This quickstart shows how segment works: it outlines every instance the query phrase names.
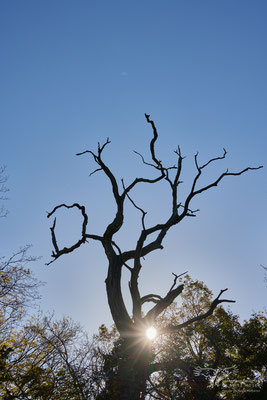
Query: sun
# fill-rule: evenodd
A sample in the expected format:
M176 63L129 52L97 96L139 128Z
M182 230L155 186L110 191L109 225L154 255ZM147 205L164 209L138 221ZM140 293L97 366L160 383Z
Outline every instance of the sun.
M157 333L156 329L153 327L151 327L146 330L146 335L149 340L153 340L156 337Z

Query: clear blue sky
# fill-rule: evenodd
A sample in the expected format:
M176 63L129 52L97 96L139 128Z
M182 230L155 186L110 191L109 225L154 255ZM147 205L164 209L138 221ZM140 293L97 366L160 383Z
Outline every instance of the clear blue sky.
M33 243L32 253L43 257L32 267L37 277L47 282L43 289L41 306L45 310L54 310L57 316L70 315L93 333L101 323L111 324L104 286L108 263L99 244L93 242L47 267L52 249L46 211L63 202L70 204L77 201L85 205L89 216L89 232L101 234L115 212L109 184L102 173L87 177L95 167L90 157L75 157L75 153L88 149L96 149L97 142L110 138L112 142L103 155L118 178L124 177L127 183L138 175L150 175L151 171L140 164L140 160L131 150L137 150L147 155L151 131L144 118L144 113L150 113L157 125L160 135L157 147L159 158L172 164L175 160L173 150L180 144L184 156L184 187L180 196L184 196L194 172L193 156L197 150L203 162L221 153L224 146L228 151L227 160L207 170L202 182L208 182L228 167L235 172L248 166L266 165L264 169L235 178L228 178L217 188L196 199L193 206L202 209L197 218L188 219L171 231L165 242L165 250L147 257L142 274L142 295L152 291L162 295L169 289L172 282L171 272L181 273L187 270L193 278L202 280L216 293L225 287L229 288L228 297L238 302L230 308L243 318L266 305L266 290L260 265L267 263L266 239L267 189L266 179L267 111L267 2L259 0L194 0L111 0L52 0L3 0L0 5L0 40L1 52L0 75L0 114L1 150L0 163L8 166L10 194L8 205L11 214L0 223L1 253L6 256L25 243ZM168 186L162 184L153 188L142 186L133 193L133 198L148 211L148 224L164 220L170 210ZM58 236L60 245L70 244L80 233L79 214L61 212L58 216ZM124 250L134 246L140 224L139 215L129 204L125 230L117 238ZM126 270L124 279L126 290L128 274Z

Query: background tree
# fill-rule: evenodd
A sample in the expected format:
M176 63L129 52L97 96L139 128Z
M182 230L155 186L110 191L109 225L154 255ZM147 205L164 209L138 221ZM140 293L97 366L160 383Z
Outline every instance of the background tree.
M267 272L267 267L263 265L260 266L265 270L264 279L264 280L267 286L267 274L266 270Z
M27 338L18 333L24 321L23 318L27 313L29 306L33 306L35 301L39 298L38 289L41 284L33 275L31 271L28 267L28 263L37 260L37 257L29 256L28 253L30 246L26 245L13 254L9 257L1 257L0 260L0 384L0 390L1 398L6 399L24 398L12 394L11 389L13 390L14 386L20 376L14 372L19 370L21 376L25 372L20 361L25 359L28 352L29 342ZM0 168L0 192L5 193L9 190L5 185L7 178L4 174L5 167ZM0 208L0 216L3 217L7 215L7 210L3 207ZM5 196L0 198L5 201ZM34 367L31 373L33 377Z
M5 183L6 183L8 178L5 174L6 167L4 166L0 166L0 202L7 200L6 193L10 190L6 187ZM6 217L8 213L7 209L1 203L0 208L0 217Z
M113 399L144 399L147 391L146 386L150 371L150 349L145 338L145 328L152 326L160 315L182 292L184 288L183 284L177 285L177 274L168 293L163 297L156 294L141 295L139 289L139 276L142 266L142 258L155 250L163 249L162 243L169 229L181 222L185 217L195 217L197 210L190 209L192 200L200 194L219 184L224 177L231 176L238 176L250 170L262 168L260 167L254 168L248 167L238 172L225 171L215 180L204 186L198 186L202 174L206 167L215 162L224 159L226 155L225 149L223 155L213 158L201 165L198 159L198 152L195 157L196 174L189 192L184 201L178 198L178 189L181 184L181 177L183 158L179 145L175 152L177 159L176 165L166 167L156 154L155 149L158 133L155 125L149 115L145 114L147 123L152 127L153 137L150 143L151 162L147 162L141 154L137 153L145 165L153 169L157 176L148 178L137 177L128 185L122 180L120 190L118 181L102 157L104 149L110 143L109 138L102 146L98 143L98 149L95 153L89 149L76 155L90 154L98 166L92 173L103 171L110 182L116 207L116 213L102 235L98 235L87 232L88 217L84 206L77 203L70 205L63 203L55 207L47 216L51 217L59 208L77 208L81 213L83 218L81 238L71 246L59 248L55 232L56 222L55 218L51 230L52 241L54 248L52 253L53 261L60 257L73 251L89 240L99 241L102 245L108 260L108 272L106 280L106 288L109 306L113 318L122 340L122 354L118 368L117 375L114 379ZM156 184L164 180L169 184L170 194L171 213L165 222L161 222L147 228L145 219L147 212L135 203L130 194L135 187L140 184ZM126 199L130 201L141 213L142 228L135 247L127 251L122 251L113 238L122 227L124 220L124 208ZM220 298L226 289L223 289L204 312L178 325L169 325L161 329L161 333L169 333L176 332L187 326L204 319L211 315L219 304L233 301ZM121 277L123 268L127 269L130 273L129 287L132 301L132 316L128 313L123 298L121 288ZM142 314L142 306L150 301L155 304L146 314Z
M30 246L26 245L8 257L1 257L0 262L0 398L4 400L28 400L32 399L47 400L60 400L68 399L73 400L94 398L97 391L96 385L90 377L95 368L95 356L96 352L92 353L92 344L80 326L67 318L57 321L50 316L43 317L39 312L32 319L29 313L36 309L36 302L39 298L38 288L41 284L34 276L28 266L30 262L36 261L37 257L28 255ZM3 185L7 178L2 176L5 169L1 169L1 181ZM0 189L3 193L8 190L4 185ZM7 214L2 207L2 216Z
M245 399L245 396L251 396L249 389L255 391L255 397L266 395L266 385L265 381L267 352L267 320L264 313L254 313L248 321L240 323L237 315L232 314L230 310L225 310L222 306L218 306L208 321L204 320L198 324L193 324L170 336L166 335L155 343L155 366L160 372L152 375L150 382L150 390L151 398L172 399ZM185 289L181 295L182 305L172 304L159 319L159 324L163 326L169 323L176 324L181 324L189 318L193 318L203 312L212 302L212 293L201 281L194 281L188 276L185 276ZM163 363L166 369L160 369Z
M8 334L9 328L13 329L15 324L17 325L25 313L26 308L33 304L35 300L39 299L38 289L41 284L33 275L31 271L28 267L28 262L36 261L37 257L29 256L28 251L31 245L26 245L8 258L2 257L0 264L0 326L2 338ZM6 333L4 336L4 330Z
M76 324L70 319L66 317L58 321L54 321L51 316L45 317L37 316L33 318L19 330L13 332L7 342L9 346L5 348L4 371L1 376L2 383L0 393L3 399L21 399L26 400L30 399L53 400L69 399L72 400L87 400L94 397L90 378L91 360L93 361L92 350L92 344L87 337L80 326Z
M240 322L237 316L220 306L218 306L208 321L203 319L200 323L190 325L171 335L162 335L155 340L152 345L150 369L154 371L150 376L146 398L164 400L177 399L181 400L218 399L233 400L252 399L264 399L266 395L267 324L266 316L262 313L254 313L248 321ZM185 288L181 295L182 304L172 303L158 319L157 324L158 330L170 324L181 324L188 319L199 315L210 306L212 299L212 293L201 281L194 281L187 275L184 280ZM99 328L99 333L96 337L96 351L100 354L98 378L103 380L102 391L97 399L109 398L110 394L109 380L116 372L119 363L121 344L117 331L113 327L109 330L103 325Z
M25 308L33 304L33 302L39 298L37 289L41 284L41 282L37 281L28 267L28 263L35 261L39 258L28 255L30 244L22 247L9 257L0 256L0 330L2 339L7 337L10 328L13 329L22 318L25 313ZM9 190L5 185L8 176L4 175L5 167L0 167L0 193L5 193ZM3 207L0 208L0 216L3 217L7 215L7 210ZM6 198L2 196L0 199L5 200Z

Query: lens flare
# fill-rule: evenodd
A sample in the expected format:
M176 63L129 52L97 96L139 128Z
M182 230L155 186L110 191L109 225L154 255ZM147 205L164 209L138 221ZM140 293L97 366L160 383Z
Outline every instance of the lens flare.
M146 335L149 340L153 340L156 337L157 333L156 329L153 327L151 327L146 330Z

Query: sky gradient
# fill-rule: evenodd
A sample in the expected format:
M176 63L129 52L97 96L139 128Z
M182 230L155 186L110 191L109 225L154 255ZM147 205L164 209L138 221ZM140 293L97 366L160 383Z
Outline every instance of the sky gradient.
M227 177L221 184L195 199L193 206L202 209L196 218L189 218L171 230L164 243L164 251L157 252L146 258L141 276L142 295L152 292L163 295L172 285L172 271L178 274L188 270L193 279L203 280L216 295L220 289L229 288L227 297L237 301L230 309L244 318L266 305L266 289L260 264L267 264L266 238L267 196L266 171L267 119L267 48L267 1L228 0L222 1L139 0L109 1L78 0L12 1L2 0L0 7L0 40L1 52L0 75L0 99L1 165L7 165L9 193L8 218L0 221L1 254L8 255L26 243L33 244L32 253L43 257L31 267L39 278L47 283L42 289L41 309L55 311L56 316L69 315L84 325L91 334L102 323L111 324L104 285L107 269L107 262L100 244L91 242L47 267L52 249L49 229L51 222L45 217L57 204L78 202L85 205L89 217L88 232L102 234L107 224L113 218L115 207L109 183L101 172L87 177L96 167L90 156L76 157L76 153L88 149L96 150L98 140L103 144L108 136L112 142L105 150L103 157L119 180L123 177L127 184L137 176L153 176L153 171L143 165L132 150L137 150L149 159L149 142L153 134L143 114L148 112L157 125L160 136L155 148L160 159L171 165L176 161L173 151L179 144L185 157L182 177L181 202L189 189L195 173L194 155L198 150L200 163L222 154L225 147L228 152L227 158L206 169L202 184L209 182L227 169L236 172L248 166L265 165L264 169L249 172L241 177ZM170 212L171 200L167 185L163 183L153 187L142 185L132 195L134 200L148 212L147 225L164 221ZM68 245L80 235L80 220L79 213L59 211L57 221L59 245ZM141 222L137 211L128 203L125 227L117 239L123 250L130 249L135 245ZM123 280L127 292L128 271L125 271Z

